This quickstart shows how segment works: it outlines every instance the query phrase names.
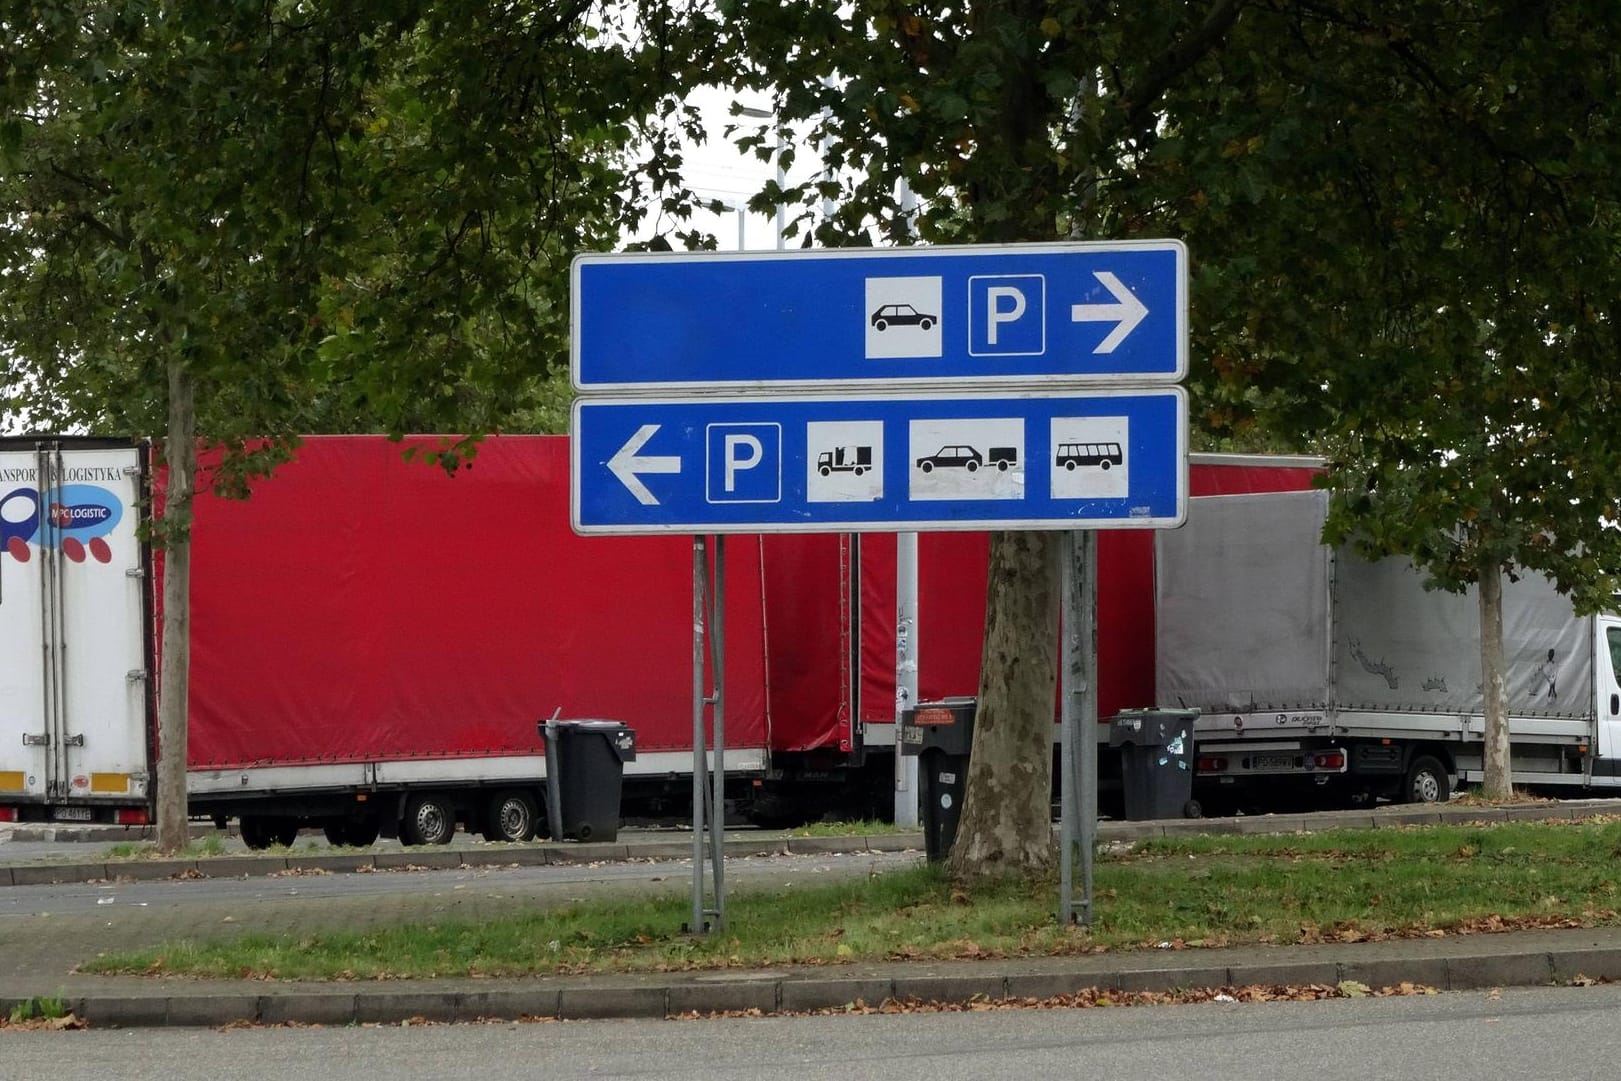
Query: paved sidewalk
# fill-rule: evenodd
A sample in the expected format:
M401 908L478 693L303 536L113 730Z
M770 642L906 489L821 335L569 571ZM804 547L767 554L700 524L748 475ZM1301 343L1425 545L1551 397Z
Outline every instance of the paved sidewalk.
M0 842L0 883L25 888L29 882L279 875L295 886L300 874L414 865L464 868L442 888L403 895L325 898L318 906L297 899L141 908L114 905L104 912L0 918L0 1011L29 996L61 996L77 1015L98 1026L397 1022L409 1019L656 1017L738 1010L797 1011L877 1004L888 998L959 1003L973 999L1043 999L1091 988L1148 991L1253 985L1335 984L1350 979L1376 988L1409 982L1445 990L1621 978L1621 929L1535 931L1349 944L1123 952L1068 958L937 963L920 962L621 976L292 983L87 976L73 970L96 952L255 930L289 935L442 919L487 919L571 895L599 896L612 889L648 888L645 883L571 882L549 897L540 889L513 889L493 867L634 859L680 860L691 854L690 836L625 836L622 845L471 846L460 850L235 856L180 861L9 861ZM1621 813L1621 801L1583 801L1498 808L1448 807L1180 822L1103 823L1102 840L1120 840L1188 831L1285 832L1338 825L1385 827L1399 824L1585 817ZM916 833L850 838L762 837L741 831L728 841L728 860L753 852L866 852L876 866L922 844ZM671 861L668 889L685 889L690 866Z

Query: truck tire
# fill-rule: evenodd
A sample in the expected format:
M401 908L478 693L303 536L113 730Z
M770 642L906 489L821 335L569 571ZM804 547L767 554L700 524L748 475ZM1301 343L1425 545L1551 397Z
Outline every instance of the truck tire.
M448 844L454 836L456 825L454 808L448 798L437 794L425 794L412 797L407 801L399 832L402 843L409 845L439 845Z
M1445 766L1435 757L1428 755L1418 755L1413 758L1406 774L1399 801L1405 803L1435 803L1446 802L1450 797L1449 778Z
M294 844L300 831L300 821L295 818L282 816L271 819L269 826L274 841L284 847L291 848Z
M242 815L239 821L239 833L247 848L257 851L267 849L276 841L270 819L259 815Z
M495 793L487 802L484 809L482 833L485 840L491 842L525 842L535 839L538 813L537 804L531 796L519 790L506 790Z
M322 828L330 845L361 848L369 846L376 841L380 833L380 825L374 817L364 819L340 819L330 821Z

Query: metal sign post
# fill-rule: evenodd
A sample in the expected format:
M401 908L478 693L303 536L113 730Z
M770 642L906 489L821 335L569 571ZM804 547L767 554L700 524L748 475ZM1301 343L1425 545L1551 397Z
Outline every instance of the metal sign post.
M917 705L919 665L918 641L918 536L914 532L897 534L896 575L897 597L896 715L895 733L901 732L904 711ZM895 760L894 822L897 827L912 829L920 825L919 784L919 758L901 754L897 741Z
M1061 869L1059 921L1092 926L1093 876L1097 827L1098 723L1096 628L1096 534L1088 530L1064 533L1062 559L1062 601L1063 646L1060 745L1061 821L1060 825ZM1081 852L1081 895L1078 902L1073 898L1073 865L1076 846Z
M692 779L693 853L692 918L687 930L695 935L725 928L724 862L725 803L724 714L724 537L713 538L714 564L711 576L707 538L694 536L693 651L693 760ZM707 750L706 714L711 707L714 742L712 761ZM706 646L710 659L714 691L706 694L705 665ZM711 879L706 891L706 858Z

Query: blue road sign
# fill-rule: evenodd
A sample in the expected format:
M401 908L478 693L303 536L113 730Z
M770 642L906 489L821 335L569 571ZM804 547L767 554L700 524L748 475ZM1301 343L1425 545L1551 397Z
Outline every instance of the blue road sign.
M683 253L579 256L572 266L572 367L574 384L583 393L711 392L772 388L815 392L835 385L873 388L1052 384L1172 384L1184 377L1187 364L1187 252L1179 240L747 253Z
M581 398L574 404L571 503L574 528L581 533L643 533L812 532L1003 528L1050 529L1169 527L1182 523L1186 500L1186 396L1180 386L1045 392L929 392L764 398Z

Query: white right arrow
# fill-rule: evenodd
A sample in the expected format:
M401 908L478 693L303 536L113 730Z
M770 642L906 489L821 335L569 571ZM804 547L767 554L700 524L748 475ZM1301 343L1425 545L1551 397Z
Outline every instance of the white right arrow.
M607 463L609 469L643 506L658 505L659 501L640 479L639 474L679 474L681 467L680 456L639 456L638 453L659 429L659 424L647 424L640 427Z
M1072 304L1071 317L1074 322L1117 321L1115 329L1094 349L1094 353L1112 353L1149 312L1145 305L1109 271L1093 272L1094 276L1117 300L1112 304Z

